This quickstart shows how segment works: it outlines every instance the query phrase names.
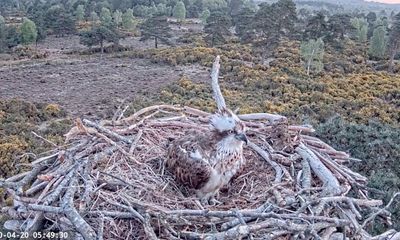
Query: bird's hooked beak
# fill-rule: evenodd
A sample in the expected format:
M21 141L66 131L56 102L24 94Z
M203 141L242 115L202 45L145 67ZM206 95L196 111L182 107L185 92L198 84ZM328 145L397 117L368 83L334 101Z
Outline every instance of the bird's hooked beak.
M235 137L235 138L244 142L247 144L248 144L248 140L245 134L241 133L240 134L236 134Z

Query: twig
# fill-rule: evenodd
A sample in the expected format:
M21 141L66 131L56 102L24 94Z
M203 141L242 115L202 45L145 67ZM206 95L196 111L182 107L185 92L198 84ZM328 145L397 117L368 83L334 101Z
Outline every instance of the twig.
M44 141L48 143L53 146L53 147L58 148L58 145L51 141L39 135L33 131L30 132L36 137L39 138Z
M88 126L93 127L100 131L105 133L117 139L126 143L131 144L132 142L132 140L118 134L104 127L89 120L85 119L83 119L83 122L88 125Z
M374 213L365 220L361 226L361 229L365 228L365 227L369 222L374 220L377 216L389 208L397 197L400 196L400 192L398 192L394 194L388 203L385 207L380 209L376 212ZM358 231L360 230L359 228Z

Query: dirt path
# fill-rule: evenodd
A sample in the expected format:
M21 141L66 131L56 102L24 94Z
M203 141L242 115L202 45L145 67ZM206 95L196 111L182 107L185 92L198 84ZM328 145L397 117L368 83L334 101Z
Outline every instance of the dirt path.
M195 81L203 81L208 79L208 72L199 68L189 67L160 65L152 64L148 60L110 57L106 55L101 61L99 56L69 58L71 59L56 59L49 61L33 61L14 66L6 66L0 67L0 98L11 98L18 97L31 102L57 103L76 116L91 115L102 117L114 107L122 99L132 99L139 93L152 93L157 94L161 88L178 79L185 74Z

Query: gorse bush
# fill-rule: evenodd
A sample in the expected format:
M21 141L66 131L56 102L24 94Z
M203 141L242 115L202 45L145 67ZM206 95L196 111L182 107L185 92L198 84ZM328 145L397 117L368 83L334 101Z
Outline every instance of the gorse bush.
M253 111L272 112L285 114L295 121L302 121L306 115L310 120L318 122L326 120L336 113L346 119L360 123L367 123L369 119L374 118L378 119L384 123L395 124L400 121L399 97L400 93L400 83L396 76L390 75L384 72L375 72L369 69L351 62L351 57L357 50L352 51L345 49L341 55L346 63L354 68L364 69L362 73L338 73L337 66L330 71L332 73L315 75L310 79L300 61L299 42L285 41L275 49L273 60L267 65L254 63L258 61L257 55L253 53L251 48L245 45L235 44L227 44L218 48L196 47L183 47L154 50L149 50L138 52L122 53L122 55L132 55L151 59L154 63L165 63L173 65L199 63L204 66L211 66L214 55L221 55L222 61L221 71L224 75L224 89L237 92L234 96L227 96L227 100L243 110L248 108ZM163 100L183 104L187 103L182 99L189 99L195 97L200 100L195 102L197 107L203 107L199 97L205 97L190 89L178 82L175 86L179 86L183 90L166 89L163 93L174 98L167 98ZM335 59L332 52L328 52L328 58Z
M69 119L66 119L66 112L60 109L58 105L54 104L50 104L46 105L42 104L34 104L15 99L11 100L4 100L0 101L0 178L5 178L15 174L23 170L27 170L27 163L33 159L34 154L39 154L53 147L34 136L31 132L32 130L57 144L63 143L63 135L70 127L72 123Z

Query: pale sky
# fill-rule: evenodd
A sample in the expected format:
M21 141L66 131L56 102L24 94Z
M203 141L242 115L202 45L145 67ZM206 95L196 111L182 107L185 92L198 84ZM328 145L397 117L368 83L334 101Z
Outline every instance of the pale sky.
M395 3L400 4L400 0L366 0L369 1L380 2L384 3L388 3L395 4Z

